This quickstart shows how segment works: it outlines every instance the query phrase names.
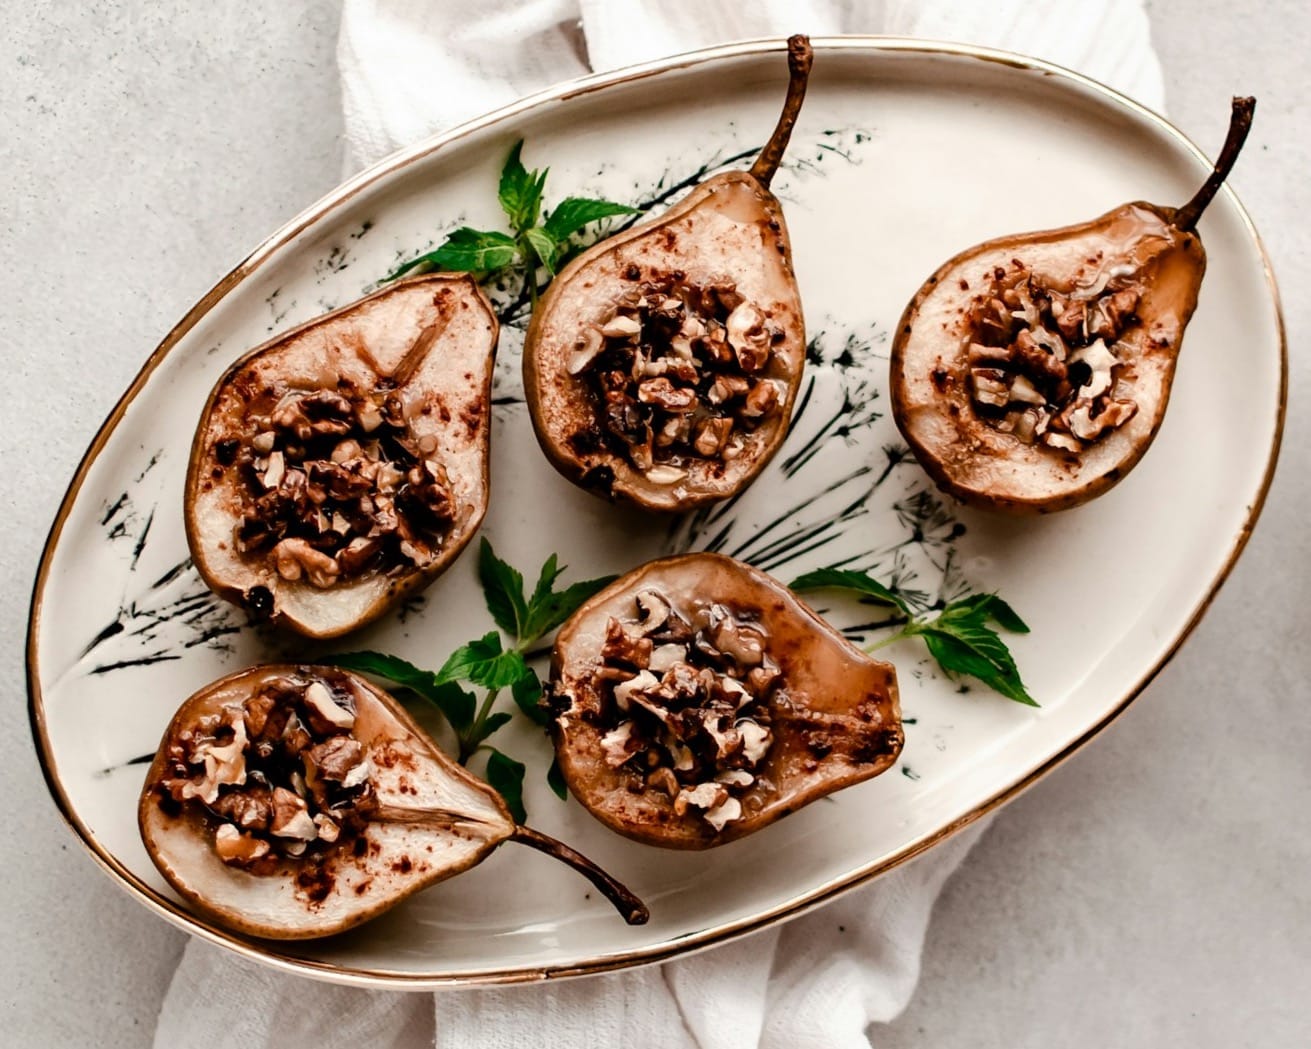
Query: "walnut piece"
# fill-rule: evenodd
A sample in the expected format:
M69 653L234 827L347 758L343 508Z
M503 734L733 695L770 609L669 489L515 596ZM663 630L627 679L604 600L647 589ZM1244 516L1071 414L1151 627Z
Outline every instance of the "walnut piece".
M607 620L598 679L610 702L609 727L600 740L606 766L640 775L639 787L666 795L676 816L696 811L717 832L744 814L740 796L758 787L758 772L771 749L770 700L783 682L779 668L769 656L766 631L720 602L700 605L686 617L662 594L650 588L635 595L632 618Z
M759 305L746 301L730 280L712 280L703 285L689 285L680 274L641 280L639 270L631 285L610 305L609 312L583 329L565 365L565 373L589 384L595 392L600 425L622 446L631 465L654 484L674 485L686 478L690 464L698 460L730 460L742 452L744 437L781 411L780 388L775 380L765 377L780 333Z
M1112 401L1111 392L1118 384L1124 388L1123 363L1113 347L1136 323L1141 292L1132 275L1108 276L1093 287L1067 294L1048 288L1016 261L1011 270L997 269L992 289L976 297L970 318L972 333L967 349L971 396L982 418L995 428L1026 443L1040 443L1061 452L1077 453L1135 415L1137 404L1123 394Z
M434 560L458 516L451 483L440 460L439 440L430 433L416 438L411 431L406 408L394 390L350 397L329 389L317 391L289 390L263 415L254 401L243 433L234 436L235 452L221 460L242 479L243 509L233 537L237 550L252 557L263 555L282 579L327 589L370 570L401 571L406 560L421 567Z
M180 734L167 751L174 774L160 781L160 799L202 812L207 822L216 821L214 848L222 861L255 874L268 873L280 859L321 855L358 835L373 797L370 777L374 771L362 744L350 734L355 724L353 692L348 681L298 676L275 680L245 702L228 704L219 715L205 718Z

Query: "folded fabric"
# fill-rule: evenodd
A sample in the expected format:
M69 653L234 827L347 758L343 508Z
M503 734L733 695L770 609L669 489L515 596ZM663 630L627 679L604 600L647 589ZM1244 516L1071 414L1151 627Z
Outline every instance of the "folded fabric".
M961 41L1033 55L1084 73L1160 111L1165 107L1160 64L1151 46L1147 16L1139 0L1107 0L1101 3L975 3L940 0L804 0L760 0L753 4L697 0L485 0L473 9L418 0L345 0L338 54L347 140L346 170L349 175L401 147L559 81L733 40L803 31L812 34L866 33Z
M665 965L558 983L445 991L432 995L361 991L281 975L196 940L189 945L162 1008L154 1043L162 1049L281 1047L499 1047L658 1046L674 1049L868 1049L872 1024L889 1021L903 1009L915 986L929 913L942 885L983 831L981 823L876 881L785 925ZM561 80L735 39L786 34L878 33L958 40L1027 53L1079 70L1157 109L1164 105L1161 69L1151 48L1146 14L1137 0L1084 4L910 2L683 0L486 0L473 7L415 0L345 0L339 49L350 173L428 135Z

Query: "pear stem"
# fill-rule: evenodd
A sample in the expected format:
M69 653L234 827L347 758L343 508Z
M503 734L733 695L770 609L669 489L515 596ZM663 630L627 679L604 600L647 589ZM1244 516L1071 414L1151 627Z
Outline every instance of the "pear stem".
M813 51L806 35L793 35L788 41L789 86L783 109L774 131L750 169L750 174L764 186L768 187L781 162L804 99L813 60Z
M591 861L560 841L525 826L516 826L510 840L526 845L545 853L569 865L589 880L613 904L628 925L644 925L649 918L649 910L634 894Z
M1194 230L1204 211L1216 195L1232 169L1251 128L1255 103L1254 97L1233 97L1231 119L1226 139L1212 173L1193 198L1176 212L1173 224L1176 229L1186 233Z

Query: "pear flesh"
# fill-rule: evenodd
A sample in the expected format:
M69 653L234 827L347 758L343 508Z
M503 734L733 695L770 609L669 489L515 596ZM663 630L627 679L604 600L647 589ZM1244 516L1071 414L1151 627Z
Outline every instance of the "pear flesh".
M971 248L948 261L923 285L902 315L892 349L890 378L894 419L915 455L940 488L970 506L1015 514L1054 512L1076 506L1113 487L1141 459L1156 436L1167 408L1184 332L1196 308L1207 259L1195 225L1231 170L1250 128L1255 100L1235 97L1228 136L1212 173L1190 201L1178 209L1141 202L1128 203L1091 221L1059 229L999 238Z
M782 444L805 362L805 328L782 208L768 188L802 103L811 53L803 37L788 42L792 77L783 114L770 142L750 171L722 173L709 178L664 214L604 241L578 256L555 278L535 310L524 346L525 390L538 441L549 460L565 477L595 492L654 510L680 510L727 498L749 484Z
M472 278L462 274L436 274L403 281L280 336L246 355L227 370L210 395L193 443L186 487L186 531L194 562L212 590L263 618L313 638L333 638L367 623L434 579L458 554L477 529L487 509L491 381L499 326L489 303Z
M189 904L221 924L250 935L273 938L316 938L344 931L381 913L420 889L470 868L515 833L515 823L498 794L441 753L395 700L360 677L326 668L263 666L242 670L209 686L187 700L172 720L148 773L139 804L139 824L147 850L161 873ZM362 757L352 768L363 769L368 779L354 785L355 800L336 782L317 792L304 782L314 761L276 754L264 762L252 756L257 738L248 701L264 692L304 693L315 684L326 686L346 730L311 719L304 699L297 700L289 732L304 731L311 737L306 749L332 740L357 741ZM286 790L302 799L304 815L288 821L282 836L264 828L245 831L219 814L225 797L260 794L260 787ZM215 846L219 834L240 846L273 846L251 862L224 862ZM247 746L232 748L232 727L239 724ZM324 839L325 817L340 827L332 841ZM186 755L198 755L204 769L186 764ZM331 791L333 808L316 804Z
M862 653L779 583L757 569L719 554L699 553L653 561L617 581L584 604L559 631L552 658L552 730L559 766L572 794L604 824L632 839L669 848L702 849L740 838L822 796L880 774L895 762L904 742L895 668Z

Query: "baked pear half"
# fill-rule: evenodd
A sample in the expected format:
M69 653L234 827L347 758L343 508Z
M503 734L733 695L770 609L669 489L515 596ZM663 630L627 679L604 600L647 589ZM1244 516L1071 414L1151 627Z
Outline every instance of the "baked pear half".
M975 246L944 263L920 289L901 318L891 354L891 390L894 419L916 457L940 488L970 506L1016 514L1044 513L1072 508L1110 489L1140 461L1162 425L1186 328L1196 308L1207 259L1196 224L1232 167L1250 127L1254 100L1235 98L1230 132L1213 172L1193 199L1179 209L1132 201L1088 222L1053 230L1004 237Z
M632 839L669 848L698 849L716 846L754 832L818 798L878 775L894 764L904 744L895 668L858 650L779 582L753 567L718 554L695 553L654 561L619 579L580 607L558 632L551 665L552 732L559 766L572 794L606 826Z
M173 717L147 774L138 807L139 826L148 854L168 882L193 908L221 925L251 936L304 940L338 934L377 916L422 889L471 868L506 840L527 844L574 866L598 887L631 924L646 920L646 909L631 893L567 846L515 822L500 794L442 753L395 699L357 674L330 667L271 665L247 668L206 686L186 701Z
M212 390L194 438L185 490L186 533L194 562L210 588L253 615L309 637L330 638L357 629L430 582L451 563L476 532L487 509L489 487L490 397L499 324L484 294L468 274L435 274L404 280L277 337L233 363Z
M568 479L599 494L655 511L677 511L728 498L748 485L782 445L801 378L807 339L783 209L769 187L783 155L803 99L812 57L808 40L796 36L789 41L790 82L784 110L775 131L750 170L714 174L662 215L602 241L570 262L552 282L534 311L524 348L525 393L538 441L550 462Z

